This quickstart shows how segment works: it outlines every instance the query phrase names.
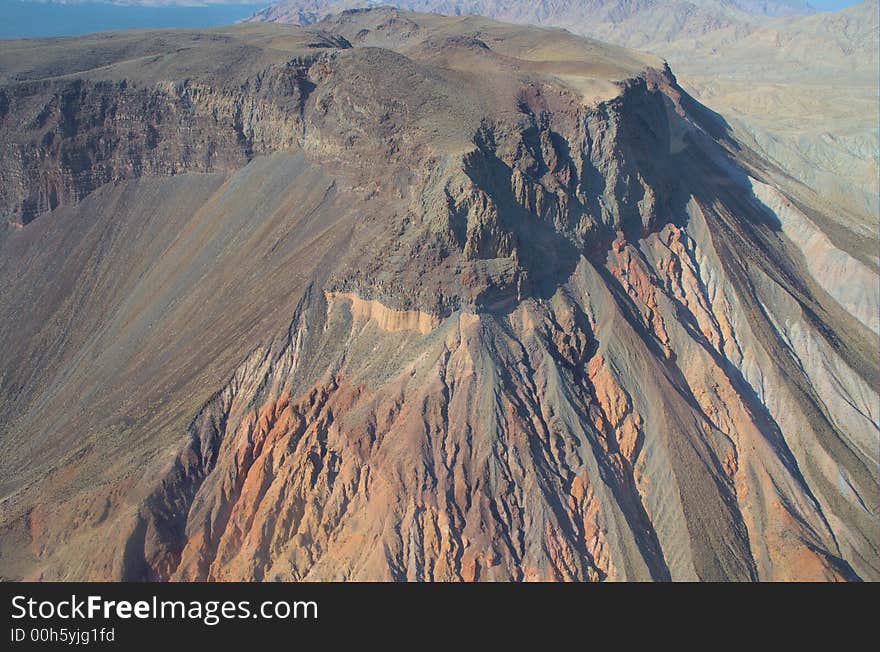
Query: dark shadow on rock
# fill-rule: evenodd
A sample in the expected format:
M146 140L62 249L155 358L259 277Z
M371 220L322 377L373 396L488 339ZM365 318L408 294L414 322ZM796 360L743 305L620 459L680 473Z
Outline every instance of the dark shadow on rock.
M580 252L573 242L550 221L526 209L518 202L511 184L513 169L496 155L493 143L487 141L485 135L481 134L476 139L479 155L468 158L466 172L478 186L491 196L497 207L500 227L512 236L516 261L519 273L512 285L487 289L478 301L478 308L493 311L493 306L507 306L510 300L517 301L528 296L542 298L548 298L571 276L580 258Z

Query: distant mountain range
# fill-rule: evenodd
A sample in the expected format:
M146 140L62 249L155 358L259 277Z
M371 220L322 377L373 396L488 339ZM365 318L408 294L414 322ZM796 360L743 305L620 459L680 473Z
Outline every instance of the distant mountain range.
M743 10L757 15L776 16L794 14L806 14L815 13L816 9L808 3L797 0L781 0L777 1L767 0L736 0L733 3Z
M312 24L328 14L355 8L386 5L412 11L450 15L481 15L515 23L542 24L564 27L576 32L605 37L611 41L633 45L668 42L683 36L696 36L726 28L744 29L752 26L756 16L808 15L816 12L812 6L799 0L764 1L760 0L542 0L535 2L511 2L503 0L392 0L377 2L370 0L283 0L257 13L258 20L306 25Z

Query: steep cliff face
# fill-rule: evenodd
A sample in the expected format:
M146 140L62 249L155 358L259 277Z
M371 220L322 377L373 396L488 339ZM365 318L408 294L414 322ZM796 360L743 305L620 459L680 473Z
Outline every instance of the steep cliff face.
M302 138L302 108L310 87L304 73L321 55L316 54L270 66L242 80L232 78L216 83L190 79L119 79L70 75L24 81L6 86L0 97L0 136L4 145L0 160L0 214L25 224L41 213L76 202L103 184L144 176L173 175L188 172L232 172L244 166L253 156L296 147ZM316 36L309 46L317 51L347 44Z
M778 180L776 170L729 135L722 121L684 95L663 63L550 30L375 9L326 20L317 32L251 25L229 29L228 38L260 43L269 68L230 69L231 86L186 70L163 82L167 63L118 91L162 94L198 127L164 132L165 153L218 142L211 168L129 168L134 178L65 196L58 208L2 235L3 336L19 341L22 361L4 366L2 415L5 476L0 557L4 577L189 580L846 580L880 578L877 328L863 294L840 292L830 278L876 283L877 265L820 239L823 207ZM172 197L175 184L189 184L188 200L153 198ZM58 152L79 142L80 129L57 142ZM67 335L44 349L60 323ZM817 246L834 265L816 266ZM37 293L40 308L21 308Z

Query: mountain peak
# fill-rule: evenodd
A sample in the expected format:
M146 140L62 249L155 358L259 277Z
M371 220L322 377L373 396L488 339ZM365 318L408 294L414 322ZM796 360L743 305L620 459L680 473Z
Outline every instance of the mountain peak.
M842 212L768 160L720 117L685 93L661 58L553 29L377 8L331 15L307 27L250 23L206 30L150 30L6 43L0 57L0 269L0 472L6 497L0 506L0 574L10 579L500 581L541 580L848 580L880 578L877 460L878 263L828 226Z

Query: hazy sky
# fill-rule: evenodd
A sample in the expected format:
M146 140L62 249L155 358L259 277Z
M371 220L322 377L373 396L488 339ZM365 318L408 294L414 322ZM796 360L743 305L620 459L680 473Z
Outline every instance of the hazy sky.
M859 3L855 0L808 0L809 3L816 8L822 10L833 10Z
M276 0L151 0L115 0L117 4L146 5L153 5L174 4L185 5L208 4L223 4L225 3L242 5L247 4L256 4L267 5ZM855 4L864 0L806 0L814 7L821 10L834 10ZM103 0L106 2L112 1L110 0Z

